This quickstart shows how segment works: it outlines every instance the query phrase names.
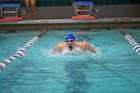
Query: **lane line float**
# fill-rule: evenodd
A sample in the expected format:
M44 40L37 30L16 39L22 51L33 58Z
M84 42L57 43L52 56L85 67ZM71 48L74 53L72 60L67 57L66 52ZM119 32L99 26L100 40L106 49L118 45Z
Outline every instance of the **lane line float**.
M16 53L9 57L5 59L1 62L0 63L0 71L2 71L7 65L15 60L20 57L24 56L26 49L26 48L32 46L35 42L39 41L37 40L39 39L49 31L46 30L42 30L44 31L40 34L36 36L29 41L24 45L17 50Z
M120 31L121 34L124 35L126 40L128 40L128 42L133 46L133 50L136 51L134 52L140 55L140 45L136 42L134 38L126 32Z

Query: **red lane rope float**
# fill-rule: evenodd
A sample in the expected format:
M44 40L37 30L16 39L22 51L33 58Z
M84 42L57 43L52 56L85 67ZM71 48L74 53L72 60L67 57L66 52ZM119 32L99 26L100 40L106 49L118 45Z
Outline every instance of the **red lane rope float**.
M29 41L23 46L18 49L16 53L2 61L1 63L0 61L0 71L2 71L6 66L7 65L18 58L24 56L26 49L26 48L32 46L35 42L39 41L37 40L39 39L49 31L45 30L42 32L42 33L36 36Z
M76 20L85 19L90 20L95 19L95 16L90 16L86 15L88 16L82 15L78 15L76 16L72 16L72 19Z
M0 22L4 22L11 21L21 21L22 19L22 17L13 17L11 18L6 18L0 19Z

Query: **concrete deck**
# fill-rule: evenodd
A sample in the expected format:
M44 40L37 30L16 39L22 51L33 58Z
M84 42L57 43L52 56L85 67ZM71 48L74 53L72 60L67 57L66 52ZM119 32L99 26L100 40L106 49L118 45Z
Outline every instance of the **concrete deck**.
M58 29L56 30L65 29L86 29L103 28L140 28L140 18L132 17L121 17L119 18L97 18L93 20L80 20L64 19L51 19L35 20L27 20L17 21L1 22L0 25L0 31L9 30L7 31L18 30L35 30L46 29L44 28L49 29L53 29L51 30Z

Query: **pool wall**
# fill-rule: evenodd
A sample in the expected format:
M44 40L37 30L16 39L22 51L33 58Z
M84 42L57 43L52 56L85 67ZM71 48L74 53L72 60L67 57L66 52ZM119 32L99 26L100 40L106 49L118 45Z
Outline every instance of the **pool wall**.
M80 20L64 19L51 19L35 20L26 20L20 21L8 22L4 22L0 24L0 31L6 30L11 31L20 30L24 31L22 30L35 30L46 29L53 30L70 29L87 29L104 28L110 29L115 28L140 28L140 18L136 18L126 17L123 18L121 17L119 18L97 18L93 20Z

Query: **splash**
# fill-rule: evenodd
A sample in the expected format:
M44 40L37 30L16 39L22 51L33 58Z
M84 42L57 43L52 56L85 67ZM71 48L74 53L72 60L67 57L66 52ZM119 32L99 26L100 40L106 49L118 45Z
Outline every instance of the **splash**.
M52 49L48 50L44 50L44 53L47 59L59 60L63 61L61 60L68 60L66 61L70 60L74 61L75 60L83 60L91 58L100 58L102 53L100 49L98 48L96 48L97 53L96 51L96 53L93 53L87 50L88 51L83 51L83 50L79 48L76 48L72 51L71 51L67 49L66 49L61 53L52 54L53 49L52 51Z

